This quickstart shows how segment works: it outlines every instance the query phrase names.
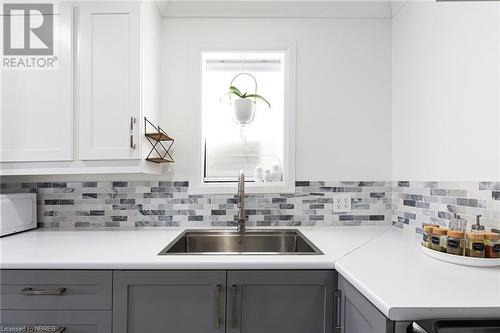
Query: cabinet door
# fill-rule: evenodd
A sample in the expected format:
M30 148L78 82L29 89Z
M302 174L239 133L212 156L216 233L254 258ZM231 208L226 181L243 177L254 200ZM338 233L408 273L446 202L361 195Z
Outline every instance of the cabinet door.
M74 48L73 29L73 14L72 7L68 4L61 2L58 12L52 15L54 32L54 56L58 58L53 63L54 67L15 69L2 67L0 78L1 82L0 105L0 162L48 161L72 160L73 134L73 52ZM27 18L20 14L10 16L12 26L23 26ZM29 19L35 21L42 21L42 14L31 14ZM30 44L35 36L30 34ZM51 56L43 56L47 59L55 59ZM21 58L31 58L36 56L25 56Z
M331 271L229 271L227 283L228 289L227 332L256 333L321 333L332 332L333 320L333 291L335 283L335 273Z
M342 303L341 310L341 333L357 333L361 332L366 333L393 333L393 323L388 319L372 304L347 281L341 276L339 276L339 289L341 292Z
M79 156L80 160L140 159L138 136L140 132L140 89L141 85L140 70L140 37L141 33L140 14L140 2L82 2L79 9L79 139ZM135 119L136 123L131 122Z
M114 273L113 298L113 332L118 333L218 333L225 332L225 283L226 275L225 271L118 271Z

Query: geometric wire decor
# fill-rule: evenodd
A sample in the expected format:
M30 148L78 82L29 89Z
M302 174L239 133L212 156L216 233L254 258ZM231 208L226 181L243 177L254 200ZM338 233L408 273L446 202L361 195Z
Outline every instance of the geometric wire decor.
M153 125L146 117L144 117L145 133L146 138L152 146L152 148L148 155L147 154L146 160L151 162L158 163L170 163L175 162L169 152L170 149L174 143L174 139L168 135L165 131L163 131L159 125L157 126ZM151 132L148 132L148 124L150 128L152 128ZM152 157L153 152L156 152L156 157Z

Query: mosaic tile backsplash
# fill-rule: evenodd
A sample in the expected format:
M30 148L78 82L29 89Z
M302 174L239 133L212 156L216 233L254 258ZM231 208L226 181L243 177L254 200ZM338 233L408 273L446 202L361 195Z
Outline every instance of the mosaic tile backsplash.
M476 215L482 215L481 224L500 233L500 182L420 182L400 181L393 183L391 204L393 208L393 225L421 233L423 223L429 223L444 226L448 226L451 218L457 213L467 220L467 229L476 222Z
M455 213L467 219L468 227L476 221L476 215L482 215L482 224L500 233L500 182L423 182L347 181L343 182L297 181L294 194L270 194L248 195L244 202L249 226L312 226L389 224L419 233L424 222L446 226ZM166 182L158 181L72 181L68 182L1 183L1 192L36 192L38 200L38 221L40 227L65 229L111 227L127 228L144 227L208 227L233 226L237 215L236 199L234 195L189 195L189 182L183 181ZM352 213L333 213L333 196L338 193L350 193L352 198Z
M189 184L185 181L164 182L160 181L93 181L75 182L66 182L14 183L1 183L1 192L36 192L38 203L38 222L40 227L73 229L80 228L113 227L130 228L147 226L156 227L166 227L173 226L188 227L201 226L205 227L232 226L238 214L235 195L189 195L188 190ZM355 181L343 182L297 181L294 194L270 194L248 195L245 201L246 212L249 226L289 226L391 224L391 197L392 183L383 181L379 182ZM345 194L350 192L352 199L352 213L333 213L333 196L339 192Z

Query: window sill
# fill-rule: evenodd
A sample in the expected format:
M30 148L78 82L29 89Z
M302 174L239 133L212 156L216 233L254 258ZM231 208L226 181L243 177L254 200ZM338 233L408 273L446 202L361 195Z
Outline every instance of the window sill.
M295 192L295 185L293 184L282 182L278 182L274 183L245 183L245 194L290 194ZM235 195L237 192L238 183L200 183L189 187L189 194L230 194Z

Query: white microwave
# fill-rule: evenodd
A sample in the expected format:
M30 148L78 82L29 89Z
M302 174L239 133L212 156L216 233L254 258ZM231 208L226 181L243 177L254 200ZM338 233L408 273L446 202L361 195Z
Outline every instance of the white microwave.
M11 194L0 194L0 237L15 233L32 229L37 228L37 208L36 193L13 193Z

